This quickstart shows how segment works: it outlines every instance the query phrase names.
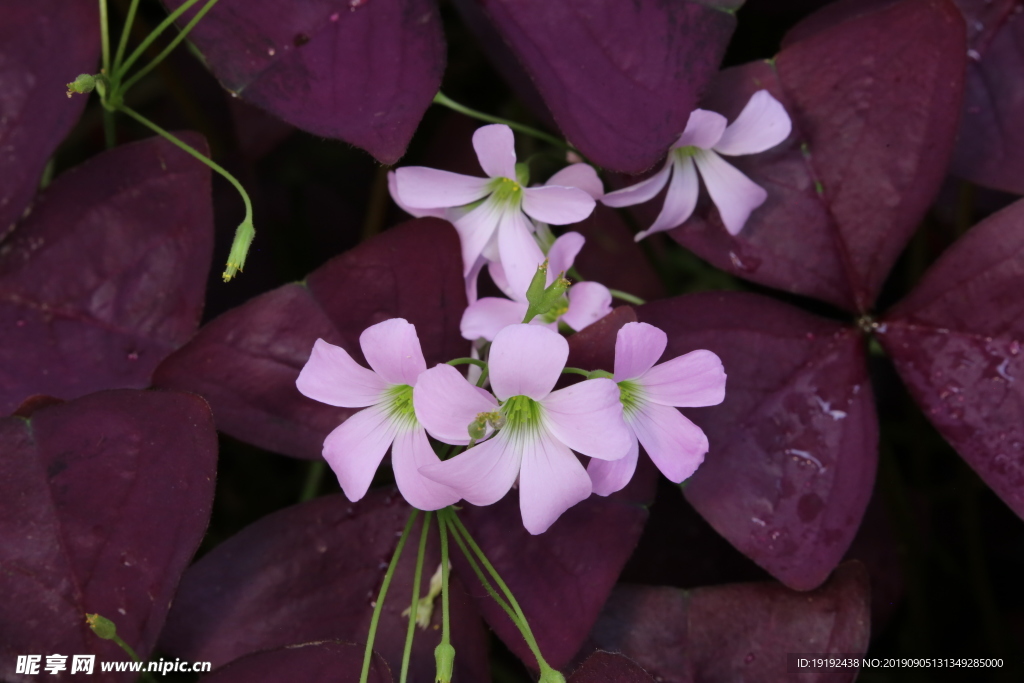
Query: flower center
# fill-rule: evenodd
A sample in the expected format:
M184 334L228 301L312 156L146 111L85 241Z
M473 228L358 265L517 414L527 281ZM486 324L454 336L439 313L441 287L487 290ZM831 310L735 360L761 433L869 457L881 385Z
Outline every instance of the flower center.
M530 436L536 434L540 429L543 419L543 410L540 403L526 396L520 395L511 397L503 403L499 411L505 419L504 430L507 430L509 436L513 438Z
M685 146L675 149L674 152L679 160L681 161L693 156L701 149L694 146Z
M401 385L391 385L384 393L383 402L389 418L400 426L406 428L412 428L418 425L413 404L413 386L403 384Z
M634 381L630 380L625 380L618 382L620 391L620 399L625 417L630 418L639 412L645 401L643 387Z
M517 209L522 200L522 190L520 185L517 181L503 177L497 178L490 184L493 194L492 195L499 205L508 205Z

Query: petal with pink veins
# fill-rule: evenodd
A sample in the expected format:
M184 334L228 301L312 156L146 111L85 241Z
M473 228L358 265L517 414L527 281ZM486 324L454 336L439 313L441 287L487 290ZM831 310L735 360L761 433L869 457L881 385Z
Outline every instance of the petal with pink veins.
M426 167L403 167L396 170L396 191L402 205L418 209L431 209L453 207L472 203L490 194L490 179L474 177Z
M468 426L483 412L492 412L498 409L498 403L490 394L471 385L456 368L446 364L440 364L428 370L420 376L413 392L413 402L417 419L433 437L446 443L457 445L469 444Z
M558 274L569 270L572 266L576 257L585 243L585 238L579 232L567 232L556 239L548 251L548 285L552 284Z
M553 331L541 326L519 324L505 327L497 334L491 346L489 361L491 387L498 399L504 401L513 396L523 395L538 401L545 399L551 392L559 378L568 357L568 344L564 337Z
M591 479L593 492L598 495L607 496L624 488L632 478L637 466L639 453L639 444L634 434L632 444L625 457L615 460L609 461L597 459L591 459L587 467L587 472Z
M536 220L553 225L564 225L579 222L591 215L596 204L595 199L585 191L574 187L544 186L523 189L522 210L528 215Z
M649 228L637 234L634 239L638 241L653 233L665 231L679 226L691 216L696 206L699 192L699 185L697 173L692 159L688 157L684 159L678 159L674 161L675 168L666 195L663 207L655 221Z
M366 328L360 335L360 346L367 361L372 369L389 384L415 386L417 377L426 370L426 364L414 325L401 318L393 318Z
M663 354L667 346L667 335L662 330L647 323L629 322L622 326L617 333L615 347L614 372L614 380L618 382L639 378L649 371Z
M612 312L612 296L608 288L597 282L583 281L570 287L567 294L569 302L569 307L566 313L559 319L575 331L579 331L596 322Z
M569 508L587 498L591 492L591 481L583 466L572 452L555 438L541 430L536 439L522 444L523 450L519 489L521 510L524 526L530 533L536 535L544 532Z
M464 268L464 275L468 276L494 234L503 215L504 211L493 197L489 197L487 200L464 215L454 220L453 224L459 234Z
M691 113L684 131L672 148L673 149L690 146L696 147L700 149L710 149L718 143L727 127L727 121L725 117L718 113L706 110L696 109Z
M643 386L644 398L652 402L668 406L685 407L703 407L721 404L725 396L726 375L720 358L713 352L706 350L695 350L653 367L637 382Z
M559 171L549 178L545 185L573 187L583 190L596 200L601 198L604 194L603 184L593 167L585 163L576 163L568 166Z
M492 178L503 178L516 179L516 158L513 131L505 124L493 124L477 128L472 137L472 141L479 163L486 174Z
M720 214L724 225L730 234L735 235L741 231L751 212L763 204L767 197L767 192L734 167L712 151L703 150L696 153L693 158L697 165L710 195Z
M639 441L660 471L671 481L679 483L691 476L703 461L709 447L707 438L701 429L695 425L675 408L649 402L630 418L630 423Z
M482 506L493 504L499 500L508 492L519 475L522 452L520 443L510 443L503 430L496 437L478 445L449 460L423 467L419 471L429 478L450 487L469 503Z
M464 312L460 324L460 330L463 337L469 340L475 340L481 337L491 342L500 330L509 325L522 323L528 308L528 303L493 297L485 297L467 307Z
M614 381L604 378L586 380L554 392L542 401L546 423L552 434L570 448L588 456L605 460L614 460L626 456L632 437L628 427L624 421L619 389Z
M441 462L431 446L422 427L416 427L411 429L402 429L396 434L392 449L392 462L397 486L401 494L410 505L422 510L436 510L457 502L462 497L451 488L427 478L419 472L419 468Z
M517 210L505 210L498 223L498 248L503 269L512 291L525 293L538 267L544 260L544 254L532 236L533 226L522 212Z
M388 383L374 372L360 365L342 348L317 339L310 356L296 381L297 388L303 395L320 402L337 407L361 408L379 403Z
M714 150L722 154L733 156L759 153L776 146L789 137L792 127L791 120L783 105L766 90L761 90L754 93L736 120L726 128L721 138L714 146Z
M398 194L397 187L397 178L394 171L388 171L387 175L388 191L394 202L405 212L415 217L435 217L444 219L447 211L443 208L421 209L414 208L407 205L402 201Z
M395 424L381 406L372 406L354 414L330 433L324 442L323 455L336 475L344 493L353 502L360 500L366 493L375 473L397 432Z
M650 177L634 185L605 194L601 199L602 203L608 206L617 208L635 205L651 200L665 187L673 168L671 155L661 170Z

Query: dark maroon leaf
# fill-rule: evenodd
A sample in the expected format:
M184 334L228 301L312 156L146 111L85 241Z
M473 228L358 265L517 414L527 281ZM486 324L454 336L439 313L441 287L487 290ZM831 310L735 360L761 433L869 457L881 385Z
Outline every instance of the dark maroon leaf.
M731 12L742 2L661 2L649 0L627 3L593 3L577 0L563 2L492 0L476 0L524 66L567 139L598 165L622 172L639 173L654 165L681 133L701 93L717 69L736 22Z
M1016 122L1024 120L1024 84L1019 77L1024 68L1024 4L1019 0L954 0L964 14L967 23L969 56L963 111L957 145L953 159L952 172L981 185L1024 195L1024 133Z
M607 498L594 496L569 509L543 534L533 536L523 528L517 492L484 509L466 505L464 516L466 525L519 603L528 620L542 654L550 666L559 670L569 663L582 644L637 542L647 518L647 507L653 500L654 468L638 467L638 473L626 489ZM536 661L519 632L505 613L480 585L460 553L456 552L453 561L485 619L505 644L531 668L536 669Z
M682 411L706 432L711 448L703 464L683 488L687 498L700 514L727 540L785 584L800 591L817 587L839 562L855 536L873 487L877 458L878 431L873 398L864 361L864 344L858 332L765 297L739 293L702 293L651 303L636 309L638 319L663 329L670 338L665 358L704 348L719 354L728 376L725 401L721 405Z
M1024 358L1024 296L1024 202L1019 201L975 226L940 258L909 297L895 307L877 329L880 341L893 359L902 378L933 424L981 477L1018 515L1024 517Z
M567 366L589 370L601 369L610 372L614 371L614 351L618 330L627 323L637 322L636 312L631 306L618 306L609 315L568 338L570 352Z
M568 679L568 683L654 683L655 679L646 672L637 664L623 655L599 651L590 656Z
M575 262L575 266L584 278L602 283L608 287L624 291L644 299L652 299L664 296L664 287L642 249L633 239L632 235L617 211L598 203L592 215L582 222L569 227L585 236L586 242Z
M821 299L861 313L871 307L887 274L940 187L952 149L962 97L965 49L963 24L955 7L947 0L906 0L881 6L850 0L825 8L825 14L846 9L843 21L823 27L813 16L792 30L775 62L755 62L723 72L701 105L734 119L754 92L765 88L784 104L795 126L789 140L765 153L728 160L770 193L765 204L755 211L738 237L730 237L709 201L692 219L670 234L719 268L756 282Z
M97 4L75 0L44 0L28 3L17 0L0 0L0 43L3 47L3 58L0 64L0 156L0 240L12 228L35 193L48 159L78 119L87 98L79 95L68 100L64 85L83 73L96 73L100 47Z
M162 648L183 659L211 661L216 667L253 652L299 642L334 639L365 643L373 608L387 566L411 510L394 490L376 490L356 504L339 494L318 499L268 515L214 549L187 571L160 644ZM403 554L385 602L374 646L394 671L400 670L407 620L400 613L409 606L419 530L418 522ZM489 681L486 636L472 603L456 577L452 585L452 643L456 650L455 674L468 681ZM410 681L432 681L435 669L433 650L440 640L441 606L437 600L430 628L426 632L418 630L414 641ZM420 594L425 596L431 575L439 565L436 525L429 544Z
M124 661L124 653L110 641L102 641L86 627L85 613L99 613L114 621L119 635L145 659L154 647L179 580L205 532L213 500L217 445L210 409L199 397L171 392L112 390L37 410L29 419L16 417L0 419L0 567L0 604L0 679L14 680L15 655L61 653L95 653L100 661ZM100 673L96 664L97 681L128 681L132 675Z
M729 683L741 680L750 683L780 683L793 679L787 668L787 653L865 653L870 635L869 586L866 570L856 562L841 565L826 584L809 593L796 592L772 582L711 586L688 591L671 588L621 585L615 589L590 638L597 647L626 654L664 683ZM856 670L835 670L814 675L819 683L849 683L856 677Z
M445 64L445 46L437 7L429 0L290 0L221 0L189 34L220 81L230 91L313 134L340 139L367 150L382 163L392 164L402 156L417 126L439 87ZM180 6L184 0L164 0L171 10ZM195 12L185 13L183 22Z
M457 327L466 303L457 233L448 223L430 218L408 221L335 258L309 275L305 283L289 284L258 297L222 315L204 327L192 341L162 364L153 377L155 385L197 392L210 400L220 430L247 442L295 457L320 458L324 437L354 411L330 407L302 396L294 384L318 337L345 348L361 363L363 357L357 341L364 328L390 318L402 317L415 324L428 366L468 354L468 342L463 341Z
M148 387L154 367L195 332L202 309L206 280L211 261L213 222L208 168L162 139L154 138L108 151L59 177L0 249L0 412L7 414L29 395L45 393L69 400L103 388ZM201 138L185 135L190 143L203 149Z
M325 641L284 647L248 655L232 662L201 679L202 683L279 683L283 681L301 681L305 683L354 683L359 680L364 651L364 646L334 641ZM393 679L387 665L380 656L375 654L369 672L368 683L391 683Z

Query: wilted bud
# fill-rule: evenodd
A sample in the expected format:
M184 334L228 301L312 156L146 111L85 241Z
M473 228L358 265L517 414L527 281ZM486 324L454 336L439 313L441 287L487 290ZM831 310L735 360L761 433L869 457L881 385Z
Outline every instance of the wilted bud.
M478 415L476 419L468 425L468 431L470 438L474 441L481 439L486 435L486 418Z
M455 654L454 648L448 643L442 642L435 649L436 674L435 683L451 683Z
M116 637L116 627L114 623L108 619L98 614L86 614L86 620L88 625L95 634L102 639L111 640Z
M92 92L95 89L97 80L96 76L89 74L81 74L72 82L67 84L67 96L70 98L74 94L84 94Z

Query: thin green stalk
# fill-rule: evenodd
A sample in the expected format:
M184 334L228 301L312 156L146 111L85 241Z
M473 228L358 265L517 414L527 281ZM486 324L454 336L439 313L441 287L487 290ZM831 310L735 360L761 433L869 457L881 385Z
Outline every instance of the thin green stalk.
M376 602L371 620L364 656L360 679L360 683L367 683L369 670L373 649L373 645L380 615L387 592L397 564L414 523L419 513L419 509L413 509L400 537L394 553L386 571L384 579Z
M637 305L641 305L646 304L644 300L634 295L615 289L609 289L609 293L615 298Z
M529 629L525 616L511 592L469 533L468 530L453 511L449 517L455 529L463 536L474 552L479 558L481 562L498 585L524 626Z
M477 382L477 387L483 387L488 379L489 373L489 366L485 366L481 375Z
M416 622L421 580L428 532L433 513L428 511L424 515L414 575L412 599L409 614L409 620L403 654L400 677L400 683L406 683Z
M129 8L122 31L117 50L112 65L112 73L117 73L124 56L131 28L133 24L139 2L139 0L132 0Z
M160 34L170 26L183 14L200 0L186 0L179 8L172 13L153 30L119 67L118 73L111 75L117 84L119 84L123 75L128 71L151 44L158 38Z
M450 625L449 614L449 556L448 537L446 525L443 516L444 510L438 512L438 518L440 539L441 559L442 587L442 644L449 644Z
M560 147L570 150L576 151L573 147L563 140L534 128L475 110L455 102L439 91L435 96L433 102L473 118L490 123L504 124L513 129Z
M481 360L467 357L462 358L457 358L446 362L446 364L454 366L465 364L472 364L482 368L487 368L487 363Z
M327 462L321 459L310 462L308 467L307 474L299 500L299 502L305 502L315 498L320 488L324 474L327 468Z
M450 519L455 515L442 509L439 513L439 520L444 519L453 539L462 551L481 584L490 595L506 613L520 631L523 632L523 626L519 617L509 604L498 594L474 558L473 554L467 546Z
M571 367L565 367L562 371L563 374L578 374L589 378L590 372L582 369Z
M101 38L102 64L102 72L109 77L111 73L109 33L107 0L99 0L99 7Z

